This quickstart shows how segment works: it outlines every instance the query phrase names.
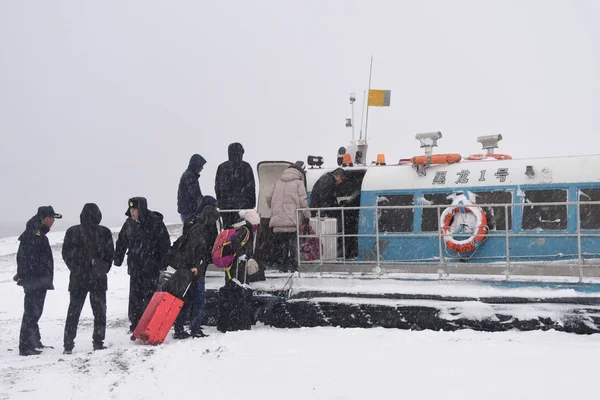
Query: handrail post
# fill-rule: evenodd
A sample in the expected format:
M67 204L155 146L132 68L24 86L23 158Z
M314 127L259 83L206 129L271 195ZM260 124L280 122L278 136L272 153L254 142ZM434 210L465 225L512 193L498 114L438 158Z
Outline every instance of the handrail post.
M322 270L323 262L323 247L322 243L323 243L322 239L321 214L321 210L317 208L317 227L319 238L319 266L320 264Z
M443 248L442 231L442 227L440 226L441 218L441 206L437 205L439 206L436 206L437 213L438 229L438 238L439 256L439 260L440 268L444 266L445 262L443 254ZM423 212L421 212L421 217L422 219Z
M345 256L346 252L345 240L346 242L345 231L345 217L344 208L342 208L341 211L341 216L342 222L341 220L342 230L342 248L343 252L342 257L342 262L344 262L344 264L346 260ZM336 253L337 251L337 237L336 239Z
M576 206L577 208L577 230L576 228L577 235L578 255L579 283L583 283L583 257L581 243L581 229L580 206L580 202L578 201Z
M301 262L301 255L300 240L300 236L302 233L300 227L300 220L299 215L300 211L297 211L296 214L297 240L296 238L297 243L297 258L298 266L300 266Z
M379 205L375 206L375 218L376 238L376 247L377 267L381 266L380 265L380 256L379 235L379 225L378 221L379 211Z
M504 205L505 210L505 242L506 256L506 260L505 279L509 281L510 275L510 248L509 243L510 237L508 211L509 205ZM514 211L512 210L511 217ZM510 227L512 228L512 224Z

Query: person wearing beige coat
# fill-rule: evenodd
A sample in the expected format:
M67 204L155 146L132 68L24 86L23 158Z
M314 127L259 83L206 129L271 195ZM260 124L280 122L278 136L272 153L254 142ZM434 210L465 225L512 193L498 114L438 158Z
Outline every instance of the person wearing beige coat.
M299 167L294 165L285 170L282 175L275 184L271 193L266 199L267 204L271 210L271 215L269 227L273 229L275 245L275 259L279 267L281 272L296 271L298 266L297 252L297 209L302 208L308 208L307 195L304 184L304 176ZM305 210L298 218L300 218L300 223L307 223L311 215L309 211Z

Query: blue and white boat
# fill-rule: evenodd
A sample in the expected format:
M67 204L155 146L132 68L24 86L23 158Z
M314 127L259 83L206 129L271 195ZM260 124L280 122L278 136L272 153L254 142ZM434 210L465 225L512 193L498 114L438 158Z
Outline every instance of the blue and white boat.
M416 135L426 154L386 166L381 157L369 165L359 162L366 158L366 143L349 147L345 159L339 154L338 162L346 172L346 179L338 187L337 199L343 207L338 208L338 258L306 262L301 266L307 270L336 271L390 271L480 273L518 273L536 275L563 275L598 276L600 264L600 155L590 155L515 159L495 152L502 135L483 136L477 139L482 145L484 153L475 155L439 155L432 152L441 136L440 132ZM259 212L264 219L270 216L264 200L265 194L289 162L265 162L259 164ZM324 174L338 167L322 168L320 158L310 157L305 180L309 197L316 181ZM313 215L320 215L320 211L313 209Z

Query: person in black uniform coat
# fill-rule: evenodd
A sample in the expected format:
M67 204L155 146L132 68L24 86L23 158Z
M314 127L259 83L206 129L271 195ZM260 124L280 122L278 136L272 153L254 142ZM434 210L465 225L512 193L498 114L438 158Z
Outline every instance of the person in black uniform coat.
M244 147L238 142L229 144L228 151L229 160L224 162L218 166L215 181L215 191L219 209L222 210L230 210L253 209L256 205L255 181L252 168L249 163L243 161ZM222 212L223 225L225 229L231 228L238 218L237 212Z
M117 240L114 261L114 266L121 266L127 250L127 269L130 276L129 305L128 311L130 323L130 331L133 332L139 321L158 284L160 272L165 270L167 266L167 253L170 247L170 238L161 213L147 209L147 200L143 197L135 197L128 200L127 218L120 232Z
M25 231L17 238L20 242L17 255L17 273L14 278L18 285L22 286L24 290L24 311L20 330L19 345L19 354L23 356L36 355L42 353L38 349L49 347L42 344L38 322L42 315L47 291L54 289L53 283L54 269L53 254L48 240L47 235L56 219L62 218L62 215L55 212L52 206L40 206L36 214L27 222Z
M69 287L70 299L64 334L64 354L70 354L73 349L80 315L88 293L90 294L90 302L94 318L94 326L92 338L94 350L105 349L104 343L106 326L106 304L107 276L112 264L114 252L114 245L111 231L107 228L100 225L102 214L98 206L93 203L86 203L80 215L81 224L69 228L66 232L62 249L63 259L70 271Z

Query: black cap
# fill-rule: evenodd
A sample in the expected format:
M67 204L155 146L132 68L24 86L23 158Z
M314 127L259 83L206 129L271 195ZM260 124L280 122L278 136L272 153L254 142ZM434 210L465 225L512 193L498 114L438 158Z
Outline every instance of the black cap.
M130 208L134 208L138 209L139 207L139 200L136 198L130 198L128 201L128 207Z
M341 168L336 168L336 169L332 171L332 175L337 176L341 176L343 179L345 176L345 171Z
M41 218L51 217L57 219L61 219L62 215L55 212L52 206L39 206L38 209L37 215Z

